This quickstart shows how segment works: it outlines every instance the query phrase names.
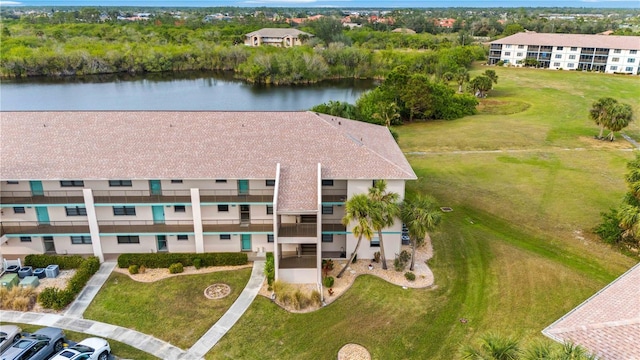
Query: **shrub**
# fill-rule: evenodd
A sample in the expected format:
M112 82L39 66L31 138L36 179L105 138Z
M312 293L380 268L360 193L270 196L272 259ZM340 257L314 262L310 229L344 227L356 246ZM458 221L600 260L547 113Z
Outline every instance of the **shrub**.
M196 258L193 260L193 264L196 269L200 269L202 266L202 260L200 258Z
M139 269L138 265L130 265L128 269L129 273L133 275L139 273Z
M144 274L146 271L146 267L143 265L139 267L139 272L140 274Z
M266 259L264 271L267 279L268 286L270 287L272 286L275 279L275 271L274 256L272 252L267 252L266 255Z
M409 281L414 281L416 277L414 273L412 272L405 272L404 277L405 275L405 278Z
M379 263L381 259L381 253L378 251L374 253L374 261L377 263Z
M411 256L408 251L404 250L399 254L396 254L396 258L394 260L394 267L396 271L400 272L404 270L411 257Z
M96 257L90 257L86 259L82 258L83 262L79 265L75 274L69 281L66 288L62 290L55 288L47 288L38 295L38 301L43 307L58 310L62 309L72 302L76 296L84 287L90 279L98 270L100 266L99 259Z
M321 298L321 294L317 290L313 290L310 297L311 304L315 306L320 306L322 302Z
M327 274L334 269L334 264L333 260L329 259L325 259L323 260L322 261L322 267L323 273L325 277L329 275Z
M334 278L330 276L323 278L323 285L328 288L331 288L333 286L334 282Z
M50 265L54 264L58 265L60 270L78 269L85 260L82 256L76 255L71 256L63 255L32 254L25 256L25 266L31 266L34 268L44 268Z
M300 290L295 288L289 284L281 281L275 281L273 284L274 291L276 295L276 300L280 305L289 306L297 310L304 309L315 304L317 306L321 305L321 294L316 290L312 291L309 295Z
M121 254L118 258L118 266L121 268L127 268L131 265L135 264L149 268L167 268L172 264L180 262L185 266L194 266L194 259L201 259L201 267L218 266L246 265L248 261L247 253L201 253L197 254L193 253L138 253L136 254Z
M183 264L178 262L178 263L171 264L169 267L169 271L171 275L172 274L182 273L184 270Z
M32 309L36 301L37 295L33 287L24 287L16 286L10 289L4 287L0 288L0 309L22 311L28 311Z

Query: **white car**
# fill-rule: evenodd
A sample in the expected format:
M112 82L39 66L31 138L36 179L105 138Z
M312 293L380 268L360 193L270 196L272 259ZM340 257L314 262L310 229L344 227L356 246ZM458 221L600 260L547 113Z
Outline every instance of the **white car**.
M0 353L1 353L10 346L21 338L21 328L17 326L13 325L0 325Z
M49 360L108 360L111 350L108 342L104 339L93 337L85 339L73 346L64 349Z

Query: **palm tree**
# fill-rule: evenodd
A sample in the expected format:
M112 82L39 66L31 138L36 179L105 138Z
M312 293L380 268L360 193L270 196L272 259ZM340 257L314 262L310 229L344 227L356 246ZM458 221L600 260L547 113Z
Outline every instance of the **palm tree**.
M632 108L629 104L619 103L612 106L610 110L610 116L606 125L607 129L611 131L606 138L609 138L612 142L614 139L614 133L623 129L627 127L633 120L633 113Z
M495 71L496 70L484 70L486 71L482 74L485 76L486 76L491 79L493 83L497 84L498 82L498 76Z
M353 235L358 238L355 248L349 260L337 276L339 279L353 261L357 253L363 236L367 238L370 241L373 236L373 231L371 226L369 216L370 210L370 200L366 194L356 194L349 199L345 204L345 214L341 222L346 226L353 222L357 223L352 230Z
M602 140L604 130L609 122L609 114L611 107L615 104L617 104L617 100L610 97L606 97L599 99L592 104L592 107L589 111L589 115L590 119L594 121L600 128L599 134L597 138Z
M467 69L463 67L459 67L456 71L454 75L456 81L459 87L458 92L461 93L463 92L463 87L464 83L469 81L470 77Z
M393 225L400 213L400 209L398 204L399 194L392 192L387 192L387 184L385 180L378 180L369 189L368 196L371 202L370 218L373 229L378 233L380 245L380 252L382 265L382 269L386 270L387 268L386 259L383 240L382 229Z
M514 339L508 338L493 334L487 334L481 337L479 349L471 346L465 346L462 351L462 355L463 359L484 360L515 360L519 358L520 350L518 346L518 341Z
M435 199L429 196L423 196L419 195L412 199L406 199L402 205L401 210L401 219L407 226L412 245L412 253L410 270L414 270L416 248L424 243L427 233L435 229L441 220L441 214L435 203Z

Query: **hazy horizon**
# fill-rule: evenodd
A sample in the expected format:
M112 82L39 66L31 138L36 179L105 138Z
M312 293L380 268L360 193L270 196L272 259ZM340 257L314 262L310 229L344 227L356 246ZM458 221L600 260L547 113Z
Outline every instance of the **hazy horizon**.
M581 8L620 8L635 9L640 8L640 1L616 0L538 0L534 1L518 0L469 0L441 1L429 0L425 1L411 0L401 0L397 1L389 0L194 0L181 1L171 0L136 0L132 1L112 0L95 1L91 0L24 0L4 1L0 0L0 6L36 6L53 7L60 6L125 7L256 7L322 8L326 7L346 9L353 8L469 8L542 8L556 8L560 7Z

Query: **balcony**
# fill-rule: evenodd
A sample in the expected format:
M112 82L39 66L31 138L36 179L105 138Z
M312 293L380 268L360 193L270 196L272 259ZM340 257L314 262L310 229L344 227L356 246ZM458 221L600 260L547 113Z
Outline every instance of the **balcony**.
M44 235L67 234L87 234L90 232L88 223L85 221L53 221L48 224L40 224L36 221L6 221L4 222L0 222L0 236L7 234L26 235Z
M345 194L338 194L334 195L326 194L328 195L323 194L322 197L322 202L325 203L344 203L347 199L347 195Z

